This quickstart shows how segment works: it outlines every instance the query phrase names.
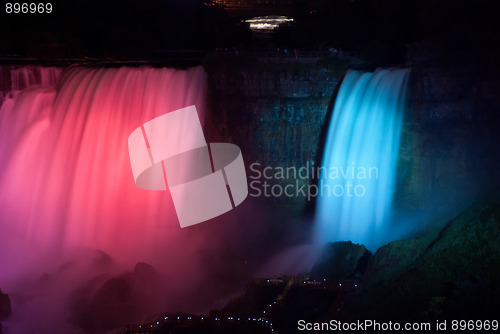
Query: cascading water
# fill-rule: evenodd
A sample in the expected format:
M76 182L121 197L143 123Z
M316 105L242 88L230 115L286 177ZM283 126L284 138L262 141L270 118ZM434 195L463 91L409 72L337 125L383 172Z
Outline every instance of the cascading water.
M12 91L7 93L0 110L0 240L0 283L11 281L22 270L46 263L45 259L59 260L66 250L79 247L96 248L125 259L130 254L131 261L146 258L145 254L158 252L158 247L169 244L169 238L176 234L177 219L168 192L141 191L133 182L127 144L128 137L133 130L145 122L165 113L194 104L203 119L206 83L206 75L201 67L181 71L163 68L94 68L72 67L62 73L55 88L54 84L60 70L35 69L18 69L11 71ZM158 233L157 226L170 227L169 233Z
M369 74L358 71L349 71L342 82L336 100L326 142L319 183L320 194L317 205L315 236L318 243L346 240L364 244L370 249L374 249L395 237L391 222L391 208L393 196L401 128L404 111L406 90L410 70L406 69L382 69Z
M5 81L5 67L1 89L5 92L0 111L0 287L11 294L13 311L7 325L14 333L29 333L80 332L68 320L73 292L93 278L104 273L119 275L141 261L152 264L165 279L164 291L140 306L137 312L159 312L169 305L203 307L193 299L184 302L186 294L201 286L205 268L199 262L199 251L217 243L217 238L195 229L180 229L169 191L145 191L136 186L132 174L128 149L128 137L137 127L158 116L195 104L202 123L205 110L206 74L201 67L184 70L161 68L106 68L70 67L60 73L60 69L30 66L9 68L10 78ZM102 267L95 266L96 254L109 254L113 264ZM123 325L132 320L123 318L119 324ZM71 267L70 272L61 269Z

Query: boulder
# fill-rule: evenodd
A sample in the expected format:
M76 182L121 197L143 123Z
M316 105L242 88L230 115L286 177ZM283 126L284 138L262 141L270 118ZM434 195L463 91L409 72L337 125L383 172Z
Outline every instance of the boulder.
M76 290L72 298L70 322L89 333L112 330L125 324L137 322L145 316L162 309L158 304L158 300L162 301L161 278L155 269L149 264L141 262L135 266L133 271L126 272L116 276L105 274L97 276L84 284Z
M364 278L366 282L364 292L352 300L344 311L344 316L350 320L353 316L370 319L388 319L402 321L445 319L487 319L496 317L500 308L500 205L500 193L481 201L470 207L455 218L441 225L435 225L418 237L406 240L392 242L378 250L371 260Z
M4 320L7 318L11 315L11 305L9 296L6 294L2 293L1 289L0 291L0 321Z
M313 267L311 274L311 278L318 280L326 279L330 281L335 281L360 278L363 274L365 270L372 253L366 249L364 245L355 244L350 241L344 241L326 244L322 254L319 259Z

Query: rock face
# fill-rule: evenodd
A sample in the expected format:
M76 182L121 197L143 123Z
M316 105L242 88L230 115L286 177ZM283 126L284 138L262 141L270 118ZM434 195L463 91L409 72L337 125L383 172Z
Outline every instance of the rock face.
M11 315L11 307L9 295L2 293L2 290L0 290L0 321L4 320L7 318ZM1 324L0 327L1 329Z
M286 292L288 284L262 281L250 284L243 295L231 301L222 311L214 312L213 316L226 316L235 314L253 318L274 301L280 301L271 309L266 309L265 317L274 323L279 332L298 333L295 319L308 319L312 322L326 322L335 319L345 323L366 319L376 320L380 322L426 322L434 324L436 320L471 319L497 319L500 304L500 192L475 204L450 221L438 224L415 238L392 242L378 250L373 256L361 245L343 242L329 244L313 269L313 275L330 280L347 280L354 277L363 288L358 293L348 289L342 294L332 290L318 290L294 285Z
M494 189L500 184L500 178L497 171L500 160L500 152L496 147L500 138L497 130L500 125L500 86L497 78L485 77L476 66L448 64L413 64L410 91L409 112L405 115L398 165L397 186L395 200L397 209L409 211L433 208L446 210L454 202L471 199L475 194Z
M2 334L3 333L1 321L6 319L7 318L11 315L11 308L10 299L8 295L3 293L1 289L0 290L0 334Z
M330 243L326 245L321 256L312 269L311 278L319 280L326 279L329 281L339 281L347 279L361 278L372 255L372 253L367 250L364 245L354 244L349 241L341 242Z
M241 147L243 156L250 181L267 181L270 185L305 184L310 180L290 176L283 179L272 177L266 180L253 170L263 171L266 167L299 168L304 166L318 164L326 117L334 91L349 65L349 61L336 59L303 63L299 61L285 62L266 60L241 56L223 58L217 57L207 59L206 66L208 77L208 100L210 116L205 124L207 140L211 142L225 141L234 143ZM292 216L303 212L308 202L304 196L287 197L282 195L266 198L275 204L284 207ZM254 183L258 189L262 189L262 184ZM256 163L254 170L249 169L252 163ZM250 190L250 195L257 194L255 190Z
M71 313L71 322L89 333L110 330L121 326L125 324L139 321L143 316L148 315L156 308L160 309L156 303L161 295L160 280L158 274L154 268L148 264L140 262L136 265L133 272L128 272L116 277L111 277L106 274L95 277L77 291L72 298Z
M484 319L497 316L500 302L500 193L491 198L474 205L449 222L435 227L418 237L413 239L392 242L377 251L370 262L365 279L365 290L348 305L342 314L347 318L362 315L362 318L402 320L465 319Z

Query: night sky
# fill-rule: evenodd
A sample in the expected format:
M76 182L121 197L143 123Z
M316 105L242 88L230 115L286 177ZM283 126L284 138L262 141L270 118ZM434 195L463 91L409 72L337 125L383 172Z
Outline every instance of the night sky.
M0 21L0 30L5 32L0 42L0 55L28 57L47 59L83 57L141 57L147 59L159 58L165 51L180 50L198 50L207 51L236 48L244 50L287 48L296 48L306 50L327 50L333 47L360 52L365 58L379 64L403 62L409 44L426 43L429 47L440 46L443 58L485 62L500 53L500 13L498 1L490 0L355 0L296 0L287 10L293 14L294 22L278 29L272 38L264 43L255 40L241 18L230 17L224 8L207 0L179 0L115 1L79 0L71 1L57 0L52 2L53 10L51 14L7 14L3 9Z

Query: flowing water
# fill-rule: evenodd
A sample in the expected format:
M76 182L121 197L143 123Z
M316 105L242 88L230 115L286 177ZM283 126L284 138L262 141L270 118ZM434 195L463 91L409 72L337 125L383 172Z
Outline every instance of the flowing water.
M317 204L315 237L319 243L347 240L364 244L370 249L374 250L379 246L393 237L394 228L391 223L391 208L394 192L397 159L399 151L400 134L406 101L405 97L409 74L409 69L382 69L372 72L349 71L344 78L337 96L327 137L319 182L320 195Z
M256 233L232 226L211 225L209 229L201 224L193 229L180 229L170 194L166 191L145 191L135 185L130 165L127 140L131 132L144 123L160 115L195 104L202 122L205 111L206 75L201 67L183 71L161 68L101 68L71 67L64 70L31 66L10 69L9 89L1 98L0 121L0 287L11 295L13 302L13 314L7 325L12 331L20 333L51 333L68 320L68 298L74 289L97 273L85 273L74 269L70 280L59 268L66 261L77 261L76 249L99 249L129 267L139 261L147 261L166 272L169 304L179 311L183 304L190 312L203 291L210 291L207 270L219 271L207 258L207 248L221 249L229 243L251 243ZM339 91L327 140L323 165L325 172L319 186L330 187L333 196L320 196L317 213L316 236L321 241L350 240L371 246L378 245L388 237L399 140L408 70L398 69L364 73L352 71L347 74ZM37 279L44 272L53 273L57 284L47 291ZM185 298L197 291L197 298ZM206 295L205 303L213 297ZM73 332L74 328L68 327L67 332Z
M70 67L61 74L58 68L26 67L11 70L11 91L6 94L0 110L0 262L3 268L0 272L0 284L13 279L23 270L47 264L46 258L57 262L68 250L85 247L102 250L114 256L137 260L158 252L176 232L178 224L169 193L165 192L144 191L136 186L133 179L128 152L127 139L131 132L143 123L168 112L195 104L203 121L206 83L206 75L201 66L184 71L162 68L98 68ZM171 228L171 232L159 231L157 226Z

